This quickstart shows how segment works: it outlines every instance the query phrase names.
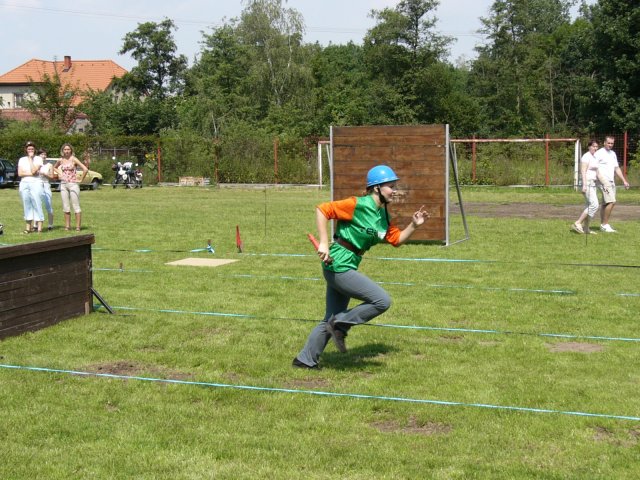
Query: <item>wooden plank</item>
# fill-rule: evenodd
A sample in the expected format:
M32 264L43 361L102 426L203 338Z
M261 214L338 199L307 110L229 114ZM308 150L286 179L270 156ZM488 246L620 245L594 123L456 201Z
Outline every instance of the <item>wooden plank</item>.
M60 321L86 314L86 297L81 293L58 298L48 302L25 304L11 311L9 316L2 316L2 320L0 320L0 339L3 336L5 331L17 326L28 324L40 324L45 326L56 323Z
M374 165L382 163L388 163L390 158L392 157L393 151L391 146L376 146L369 145L365 146L360 146L356 148L350 148L342 152L334 153L334 165L341 160L351 162L357 161L362 162L365 172Z
M58 275L60 280L65 277L60 276L64 271L66 265L78 265L86 271L89 271L91 267L91 251L82 247L78 249L67 249L61 250L54 255L41 253L8 259L0 261L0 285L8 281L15 281L21 278L29 278L47 274Z
M441 138L445 137L445 125L403 125L401 126L364 126L332 127L333 139L335 143L336 137L343 138L361 137L418 136L426 138Z
M395 210L399 206L407 203L417 205L419 206L424 204L445 205L442 201L442 197L444 196L444 190L433 189L428 191L424 190L418 191L412 190L404 192L402 196L397 196L389 206L390 209ZM336 192L336 199L348 198L354 196L351 191L345 190Z
M47 288L41 285L37 285L29 295L29 303L44 303L51 302L59 298L66 298L74 295L81 294L88 295L90 288L82 277L76 280L75 278L69 278L64 285L59 284L60 288L51 287ZM5 293L0 298L0 314L16 309L25 304L24 293L24 289L18 290L17 289Z
M43 241L39 241L10 246L0 247L0 260L27 255L46 252L68 248L74 248L85 245L89 246L95 243L95 237L92 233L85 235L79 235Z
M427 176L403 177L398 181L396 186L397 192L418 191L423 191L427 192L436 191L444 192L447 186L443 183L437 183L438 180L443 181L444 177L435 175ZM347 192L348 196L354 194L358 195L366 191L366 183L365 179L359 176L346 176L340 181L334 180L333 188L335 193L341 192L342 193ZM334 198L339 198L339 195L334 195ZM398 194L403 195L403 193Z
M0 281L0 298L2 298L3 293L15 289L30 289L24 291L31 291L35 288L46 288L47 285L57 289L73 287L67 280L70 278L83 278L88 279L90 276L87 271L87 267L84 261L80 262L59 264L52 267L35 268L26 272L20 271L15 273L15 278L11 278ZM59 281L64 278L66 281Z
M374 156L370 159L365 159L363 155L355 159L334 159L334 165L339 165L341 168L341 175L350 175L357 176L362 179L366 178L367 172L373 167L380 164L386 164L395 170L400 179L407 176L408 172L412 176L417 175L431 175L435 174L442 175L446 172L445 158L441 157L431 157L418 160L407 158L386 159L389 161L382 161L379 156ZM336 177L333 181L340 180L340 177Z
M359 147L368 146L366 147L393 148L399 144L399 139L403 146L412 146L416 148L420 147L424 148L433 147L444 150L445 146L444 139L436 138L429 140L419 136L373 136L371 137L358 137L340 138L338 141L334 140L334 146L347 147Z

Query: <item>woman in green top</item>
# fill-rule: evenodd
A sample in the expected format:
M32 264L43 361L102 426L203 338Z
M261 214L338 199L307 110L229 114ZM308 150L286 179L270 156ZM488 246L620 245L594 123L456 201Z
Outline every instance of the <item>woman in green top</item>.
M384 289L357 270L364 253L374 245L384 241L396 246L402 245L430 215L421 208L414 213L410 224L402 230L391 223L386 206L392 201L398 178L390 166L378 165L367 173L367 192L364 196L323 203L317 206L316 215L319 238L318 255L323 262L323 273L327 284L325 317L312 331L304 347L293 361L293 366L304 368L317 368L320 355L331 337L340 352L346 353L345 337L352 326L365 323L386 311L391 306L391 299ZM329 247L327 224L329 220L337 220L334 243ZM351 297L363 302L351 309L347 309Z

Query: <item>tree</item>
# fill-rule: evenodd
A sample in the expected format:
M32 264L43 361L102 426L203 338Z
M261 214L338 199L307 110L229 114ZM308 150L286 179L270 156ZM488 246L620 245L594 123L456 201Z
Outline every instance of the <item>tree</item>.
M177 28L171 19L166 19L160 23L150 22L139 24L136 30L125 35L124 42L119 54L125 54L131 52L131 56L138 62L137 66L118 80L115 85L122 91L130 91L139 95L162 99L172 95L179 94L182 90L187 63L186 55L176 55L177 48L171 32Z
M283 8L281 0L252 0L244 2L246 6L239 19L234 19L205 36L200 57L188 74L186 88L187 97L178 109L185 126L206 135L219 136L225 123L241 121L253 123L276 133L289 129L300 131L309 129L312 116L312 95L313 77L308 62L315 48L302 46L303 20L296 10Z
M211 34L204 35L203 46L199 58L186 76L185 97L178 108L182 126L206 136L219 137L224 126L231 121L242 118L253 121L258 120L259 103L252 101L253 93L248 81L248 73L251 61L250 48L242 43L235 22L214 29Z
M433 66L442 62L452 39L435 33L436 18L429 15L440 3L436 0L403 0L393 9L387 8L380 11L373 10L371 16L379 22L367 34L364 41L364 57L372 79L373 93L382 110L377 113L376 118L394 123L431 123L435 117L435 112L424 109L421 100L432 93L431 86L420 81Z
M171 34L175 27L171 20L167 19L158 24L153 22L139 24L136 30L125 35L123 44L120 54L130 53L139 62L132 70L120 78L113 81L114 90L120 94L91 92L80 107L91 117L93 131L99 133L137 135L158 134L162 129L176 127L178 118L176 108L178 97L182 92L187 62L185 55L176 55L176 45Z
M490 129L505 135L541 134L554 126L556 122L556 107L558 83L564 77L557 49L562 38L553 36L570 23L569 11L575 0L496 0L492 5L489 18L481 18L483 26L481 32L487 36L488 44L479 48L479 56L472 66L471 85L475 95L481 102L488 115Z
M31 112L45 124L61 131L67 131L70 125L75 118L75 112L73 106L75 99L78 94L78 90L67 83L63 83L56 70L52 76L46 73L44 73L41 79L36 81L30 77L31 87L31 94L24 97L23 104L24 108Z
M313 73L315 85L313 90L315 109L313 132L319 135L326 135L328 125L362 125L370 122L370 116L372 112L371 97L369 90L371 82L364 64L363 47L350 42L346 45L330 45L324 48L318 48L310 63Z
M591 108L585 107L595 128L605 131L615 129L624 130L640 128L640 7L637 3L619 0L600 0L597 4L583 9L583 13L590 26L591 36L583 37L583 48L590 52L591 61L584 64L584 77L594 79L590 84L591 89L584 91L583 98L591 101Z
M311 76L304 64L303 50L301 44L304 31L304 22L301 14L294 9L283 8L281 0L245 0L246 7L241 16L238 31L245 46L252 46L251 52L253 57L249 75L255 76L255 80L264 87L259 90L271 103L280 106L295 97L295 93L305 86Z

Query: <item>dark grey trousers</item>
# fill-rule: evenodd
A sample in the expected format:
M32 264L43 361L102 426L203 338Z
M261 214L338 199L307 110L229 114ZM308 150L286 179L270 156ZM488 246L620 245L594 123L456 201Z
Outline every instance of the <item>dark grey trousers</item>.
M310 366L315 366L331 337L324 326L330 317L335 314L335 326L346 333L353 326L365 323L386 311L391 306L391 300L388 294L384 289L364 275L354 270L338 273L331 272L323 269L324 276L327 284L326 293L326 310L324 318L314 329L310 334L304 347L297 356L298 360ZM363 302L353 308L348 309L349 301L353 298Z

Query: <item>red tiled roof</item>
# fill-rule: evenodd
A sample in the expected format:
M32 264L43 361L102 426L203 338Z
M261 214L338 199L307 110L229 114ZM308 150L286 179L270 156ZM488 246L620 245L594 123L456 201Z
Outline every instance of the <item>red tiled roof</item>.
M72 60L69 56L62 61L48 61L33 59L0 76L0 85L15 84L27 85L41 80L45 74L54 77L56 70L62 83L83 91L89 90L104 91L110 86L114 77L121 78L127 71L111 60ZM78 103L81 99L77 98L74 104Z

